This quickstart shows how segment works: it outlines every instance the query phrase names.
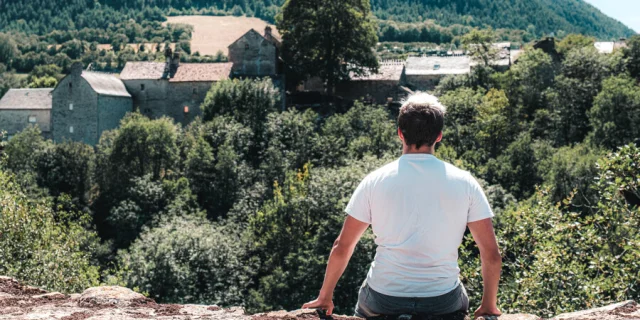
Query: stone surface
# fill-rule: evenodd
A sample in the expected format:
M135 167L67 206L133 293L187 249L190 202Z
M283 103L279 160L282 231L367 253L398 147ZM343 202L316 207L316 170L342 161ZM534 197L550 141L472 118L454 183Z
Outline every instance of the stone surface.
M63 320L122 320L145 319L182 320L319 320L315 311L307 309L291 311L278 311L253 315L247 315L242 308L232 308L226 309L213 305L195 305L159 304L129 289L115 286L90 288L79 294L66 295L57 292L49 293L41 289L24 285L12 278L0 277L0 320L54 319ZM617 320L640 319L640 309L634 301L628 301L600 308L559 315L551 320L589 320L594 319ZM502 315L498 320L540 320L538 316L527 314ZM354 320L359 318L341 316L332 316L337 320Z
M606 320L629 319L640 319L640 307L635 301L627 301L619 303L597 308L576 312L561 314L551 319L555 320Z

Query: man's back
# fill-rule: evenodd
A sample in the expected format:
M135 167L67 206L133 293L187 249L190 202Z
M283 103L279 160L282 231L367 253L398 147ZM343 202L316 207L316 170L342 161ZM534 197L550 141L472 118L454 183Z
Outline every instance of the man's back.
M346 210L349 215L361 221L371 224L376 237L377 251L375 259L367 276L367 282L372 289L386 295L400 297L435 297L451 291L459 285L458 251L468 222L491 218L493 214L483 193L476 180L468 173L429 154L405 154L399 159L377 170L365 178L354 194Z

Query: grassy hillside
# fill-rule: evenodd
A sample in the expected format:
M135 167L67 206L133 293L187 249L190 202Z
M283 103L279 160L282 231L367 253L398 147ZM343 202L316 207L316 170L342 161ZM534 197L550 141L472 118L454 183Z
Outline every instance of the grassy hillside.
M603 39L607 39L631 36L634 32L623 24L603 14L597 9L581 0L371 0L374 13L379 19L403 22L422 22L428 18L443 26L459 25L525 30L536 35L543 35L551 33L581 33ZM162 14L173 14L244 15L253 16L272 21L283 0L97 0L75 0L69 1L25 0L23 1L0 1L0 30L15 30L41 34L47 33L57 30L69 30L87 28L107 28L110 23L120 22L124 19L133 19L139 22L162 20ZM150 9L157 6L160 10Z

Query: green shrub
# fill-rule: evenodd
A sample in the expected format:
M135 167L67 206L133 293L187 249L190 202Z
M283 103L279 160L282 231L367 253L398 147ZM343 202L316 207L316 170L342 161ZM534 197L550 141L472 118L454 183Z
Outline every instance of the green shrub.
M51 210L52 204L49 200L31 199L16 182L15 176L0 168L0 238L0 274L14 277L26 283L68 293L79 292L87 288L98 284L99 268L91 264L91 251L97 247L97 234L84 228L88 217L69 214L68 219L60 219L64 214Z
M162 219L154 229L146 228L140 236L127 251L122 251L118 253L119 275L126 285L138 288L160 302L209 304L225 306L237 306L244 304L244 297L251 278L251 273L254 268L250 262L241 261L246 251L246 246L241 240L237 228L229 227L225 228L214 225L201 216L175 216Z

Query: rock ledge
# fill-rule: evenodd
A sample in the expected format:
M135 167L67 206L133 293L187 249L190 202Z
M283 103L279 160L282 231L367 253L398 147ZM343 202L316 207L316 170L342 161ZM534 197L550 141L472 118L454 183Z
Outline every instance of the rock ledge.
M279 311L253 315L247 315L242 308L223 309L217 306L195 305L160 304L126 288L111 286L89 288L81 294L66 295L58 292L49 293L41 289L23 285L14 279L0 276L0 319L24 320L47 319L72 320L132 320L136 319L195 320L199 319L220 320L314 320L319 319L314 310ZM559 315L553 320L619 320L640 319L640 307L633 300L600 308ZM527 314L502 315L499 320L540 320L538 316ZM333 316L338 320L354 320L359 318L341 316Z

